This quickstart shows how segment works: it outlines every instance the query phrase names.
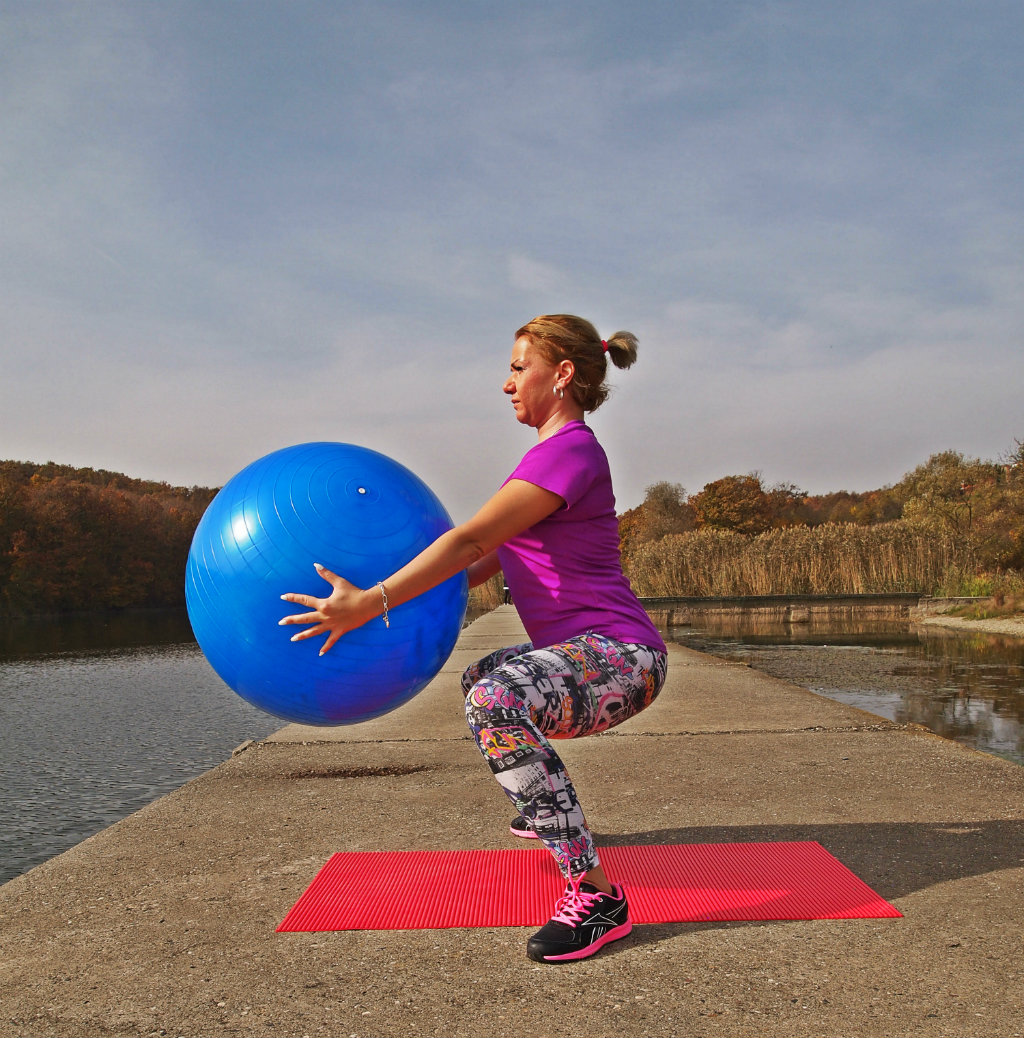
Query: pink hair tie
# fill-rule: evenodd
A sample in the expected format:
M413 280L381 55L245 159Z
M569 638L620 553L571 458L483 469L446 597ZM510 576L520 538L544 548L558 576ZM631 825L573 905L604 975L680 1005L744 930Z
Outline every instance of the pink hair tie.
M603 340L601 340L601 344L603 349L603 353L608 351L608 345L607 341Z

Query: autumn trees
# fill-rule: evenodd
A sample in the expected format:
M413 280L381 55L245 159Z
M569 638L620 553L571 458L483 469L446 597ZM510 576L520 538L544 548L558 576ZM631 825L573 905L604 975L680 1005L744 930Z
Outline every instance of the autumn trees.
M192 534L214 491L196 488L173 488L165 484L136 480L114 473L54 465L0 462L0 613L8 615L133 607L184 605L184 570Z
M644 503L620 516L621 547L626 570L639 594L717 595L789 593L853 593L892 590L956 593L962 588L991 585L994 578L1009 577L1019 582L1024 568L1024 445L1020 441L1000 462L984 462L950 450L934 455L894 486L864 493L841 492L809 496L792 484L765 486L758 473L728 476L707 484L691 497L679 484L659 483L648 488Z
M1018 441L1011 452L998 463L966 458L958 452L948 451L937 454L905 476L893 490L903 504L902 516L955 537L969 554L971 564L984 569L1007 570L1024 570L1024 443Z

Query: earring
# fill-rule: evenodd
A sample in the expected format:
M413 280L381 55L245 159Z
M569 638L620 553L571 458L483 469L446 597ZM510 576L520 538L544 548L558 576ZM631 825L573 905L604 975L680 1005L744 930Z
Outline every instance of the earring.
M563 389L556 384L553 388L553 394L560 400L564 398L564 393Z

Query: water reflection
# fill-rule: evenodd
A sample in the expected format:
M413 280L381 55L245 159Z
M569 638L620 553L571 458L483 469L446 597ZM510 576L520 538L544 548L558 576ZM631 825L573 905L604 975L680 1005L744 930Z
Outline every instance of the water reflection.
M183 612L26 623L4 629L4 656L0 656L0 883L53 856L228 758L233 748L248 739L263 738L284 723L257 710L228 689L209 666L192 637Z
M947 738L1024 764L1024 640L972 631L964 632L903 622L878 621L790 624L732 617L709 617L690 627L672 627L669 634L677 642L729 659L738 660L819 693L898 722L919 724Z
M122 650L134 647L194 643L192 631L185 609L170 609L102 614L85 614L62 617L42 617L6 619L0 625L0 661L60 654L92 654L109 650Z

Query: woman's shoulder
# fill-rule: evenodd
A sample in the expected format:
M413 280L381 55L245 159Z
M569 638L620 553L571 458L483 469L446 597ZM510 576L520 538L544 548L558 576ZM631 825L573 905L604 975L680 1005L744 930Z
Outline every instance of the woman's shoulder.
M510 477L535 483L558 494L569 503L576 501L591 487L611 481L607 457L593 433L583 422L574 422L532 447L524 456Z
M566 454L589 460L593 463L607 465L607 460L605 452L593 430L583 422L577 422L562 430L565 434L565 438L562 444L562 449Z
M607 465L607 459L604 451L592 430L583 421L575 421L564 426L552 435L531 447L523 457L520 466L561 464L559 465Z

